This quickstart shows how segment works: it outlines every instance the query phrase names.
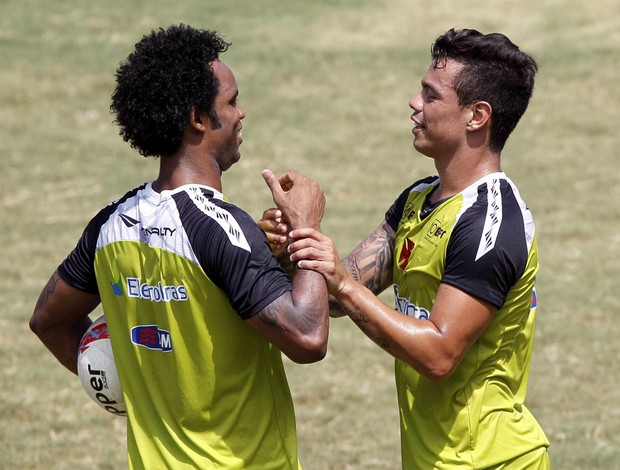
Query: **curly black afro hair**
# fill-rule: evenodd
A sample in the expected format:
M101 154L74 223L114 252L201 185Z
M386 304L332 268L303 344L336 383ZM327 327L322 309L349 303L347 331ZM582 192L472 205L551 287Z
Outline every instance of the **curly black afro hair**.
M219 83L210 65L230 46L214 31L200 30L181 24L164 29L155 30L145 36L135 45L135 49L116 71L116 87L112 97L111 111L116 115L115 121L120 127L120 135L144 156L168 156L179 149L192 108L209 114L212 128L220 127L213 108L215 98L219 89Z

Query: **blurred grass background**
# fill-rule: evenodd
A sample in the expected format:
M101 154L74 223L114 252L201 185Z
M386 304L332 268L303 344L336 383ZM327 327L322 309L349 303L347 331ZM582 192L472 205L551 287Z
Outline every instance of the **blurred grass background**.
M342 256L377 226L394 198L413 180L435 172L430 160L412 151L408 103L429 63L429 48L436 36L452 27L504 33L537 58L541 67L532 104L503 152L503 168L517 184L535 215L541 252L538 319L528 403L551 439L551 461L556 469L620 469L619 323L620 239L618 128L620 121L620 23L617 0L600 0L595 4L578 0L471 1L462 6L448 0L426 3L413 0L265 0L151 1L0 0L0 324L0 469L113 469L126 467L124 420L108 416L89 400L76 379L55 361L29 330L27 323L41 288L64 256L72 249L88 219L103 205L156 174L158 163L141 157L122 141L108 111L116 67L144 33L179 22L220 31L233 45L223 58L237 76L246 117L241 161L224 175L224 193L256 218L272 203L259 171L267 166L278 173L294 167L323 183L328 202L323 229L335 239ZM328 358L310 367L286 363L297 412L301 459L305 469L394 469L400 466L398 421L391 360L346 319L332 321Z

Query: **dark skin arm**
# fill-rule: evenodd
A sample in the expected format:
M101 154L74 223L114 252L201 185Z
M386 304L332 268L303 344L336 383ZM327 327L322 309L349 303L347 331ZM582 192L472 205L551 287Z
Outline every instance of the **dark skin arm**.
M328 335L328 298L324 280L316 278L317 273L305 270L296 270L293 276L293 290L280 297L255 316L247 320L248 324L269 341L277 347L288 357L296 363L312 363L320 360L326 355Z
M78 345L83 335L92 322L88 316L100 303L100 296L93 295L74 288L61 279L56 271L41 292L29 324L30 328L53 354L63 366L75 374L77 374Z
M345 269L353 279L364 286L376 295L380 294L392 284L393 254L393 249L395 238L395 232L384 219L381 224L364 240L360 243L341 261ZM272 250L284 268L288 272L293 268L293 264L288 255L287 250L289 242L288 234L290 230L290 224L285 220L281 211L275 207L264 211L262 219L257 223L266 234ZM335 298L330 297L330 316L335 317L346 315Z
M255 316L247 320L248 324L295 362L300 363L308 363L320 360L326 355L329 324L328 295L325 281L320 274L308 270L298 269L292 265L288 265L292 283L292 291L283 295ZM268 169L263 176L272 193L275 202L293 226L319 229L325 204L325 197L319 185L293 170L277 178Z

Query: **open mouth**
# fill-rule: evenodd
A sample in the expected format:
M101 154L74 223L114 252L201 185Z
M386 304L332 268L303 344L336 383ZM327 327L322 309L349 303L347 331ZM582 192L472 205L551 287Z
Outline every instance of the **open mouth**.
M424 127L421 123L412 117L412 122L413 120L414 125L412 129L412 132L423 129Z

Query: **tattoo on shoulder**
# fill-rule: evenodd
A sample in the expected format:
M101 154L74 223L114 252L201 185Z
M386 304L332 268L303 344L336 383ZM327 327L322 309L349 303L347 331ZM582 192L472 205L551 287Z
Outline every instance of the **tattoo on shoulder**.
M58 280L60 279L56 271L54 273L42 291L39 297L37 302L37 306L42 306L46 304L49 297L55 291Z

